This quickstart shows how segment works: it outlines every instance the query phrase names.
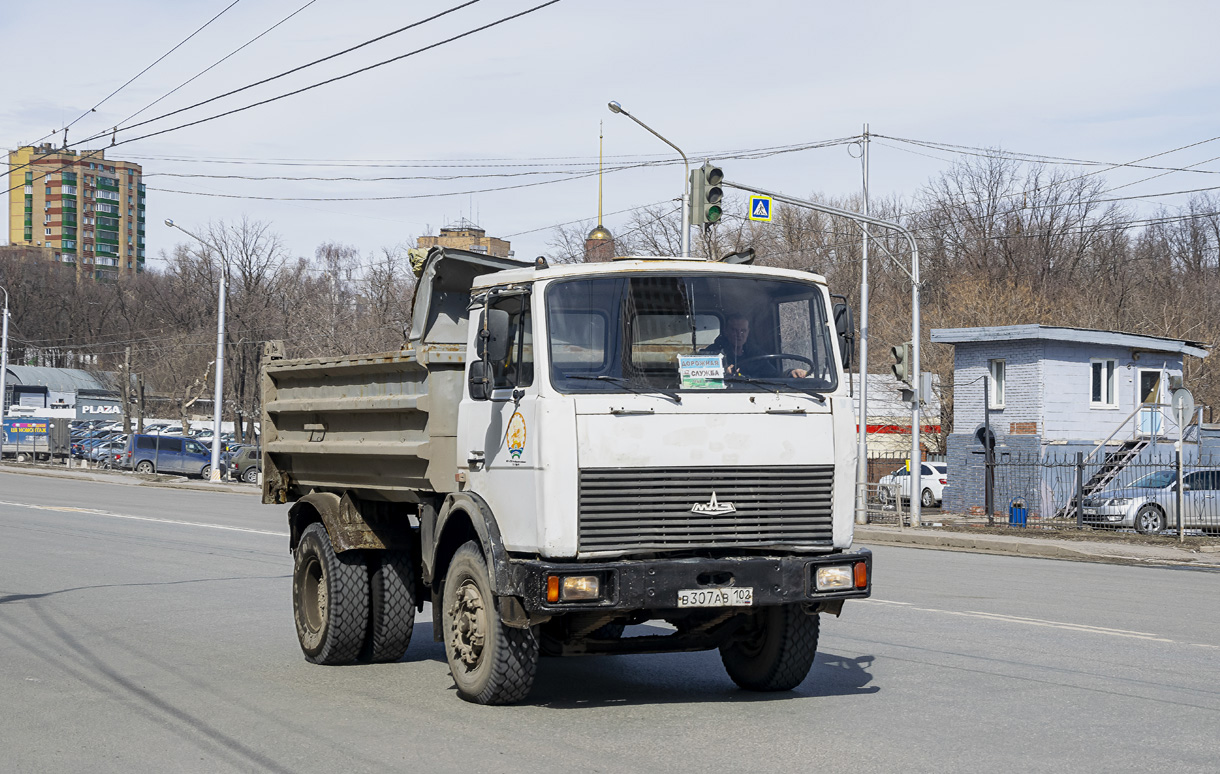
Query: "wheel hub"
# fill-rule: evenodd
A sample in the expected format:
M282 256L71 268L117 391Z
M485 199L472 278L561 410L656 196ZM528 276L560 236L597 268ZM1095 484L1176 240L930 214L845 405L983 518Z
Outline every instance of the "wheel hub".
M322 565L315 559L307 565L304 573L302 594L303 598L303 612L306 625L311 633L320 632L326 619L328 603L328 590Z
M481 658L485 641L485 605L476 584L467 580L456 592L454 601L449 611L451 640L454 657L468 668L476 668Z

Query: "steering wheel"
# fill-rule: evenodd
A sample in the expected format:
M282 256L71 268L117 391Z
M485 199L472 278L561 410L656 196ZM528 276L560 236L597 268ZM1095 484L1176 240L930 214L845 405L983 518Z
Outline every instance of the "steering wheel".
M749 357L738 361L735 365L740 366L746 363L765 360L772 360L793 359L808 364L811 369L816 368L816 363L811 359L801 355L785 353L773 353Z

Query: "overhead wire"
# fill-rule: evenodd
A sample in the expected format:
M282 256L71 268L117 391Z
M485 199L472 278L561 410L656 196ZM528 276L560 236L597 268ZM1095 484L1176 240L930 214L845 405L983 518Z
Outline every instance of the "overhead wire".
M318 82L275 96L217 114L138 136L111 141L110 148L195 126L262 106L358 75L445 45L538 11L562 1L560 0L548 0L543 3L406 53ZM362 46L427 22L478 2L481 0L468 0L468 2L458 5L401 29L362 44ZM126 127L126 131L161 119L165 117L220 98L226 94L171 113ZM324 61L360 47L358 46L317 61ZM253 84L236 91L240 91L258 84ZM11 168L5 173L10 173L16 169ZM13 186L10 191L21 186Z
M319 0L309 0L304 4L237 48L219 59L190 78L120 121L116 124L116 128L121 127L129 121L178 91L232 57L296 16Z
M95 111L99 107L166 58L217 20L241 0L235 0L185 38L138 73L68 124L61 131L65 132L86 116ZM57 133L61 130L55 130L35 141L32 145L37 143Z

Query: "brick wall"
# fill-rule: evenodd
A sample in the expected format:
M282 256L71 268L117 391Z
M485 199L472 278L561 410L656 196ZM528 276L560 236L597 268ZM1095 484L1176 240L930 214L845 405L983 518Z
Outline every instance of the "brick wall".
M991 418L993 428L1008 428L1011 423L1041 423L1044 381L1042 361L1044 342L1033 339L982 343L964 343L955 345L954 402L954 427L958 432L973 433L982 426L984 409L983 377L988 375L988 362L993 359L1003 359L1006 365L1005 405L1001 410L993 407Z
M945 511L955 513L969 513L974 508L983 509L986 499L986 478L984 448L973 434L955 434L948 435L946 462L949 482L944 491L943 507ZM1036 435L1011 435L996 432L995 458L998 466L1013 459L1037 459L1041 453L1042 439ZM995 513L1006 517L1010 500L1019 496L1027 499L1031 508L1037 508L1032 498L1037 494L1019 477L997 475L994 496Z

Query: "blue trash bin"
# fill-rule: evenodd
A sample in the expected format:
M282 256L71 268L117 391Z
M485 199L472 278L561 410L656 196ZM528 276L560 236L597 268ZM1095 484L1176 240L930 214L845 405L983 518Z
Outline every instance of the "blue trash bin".
M1025 499L1017 496L1010 501L1009 514L1009 524L1012 526L1026 527L1028 515L1028 508Z

